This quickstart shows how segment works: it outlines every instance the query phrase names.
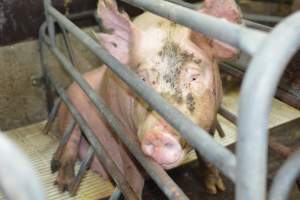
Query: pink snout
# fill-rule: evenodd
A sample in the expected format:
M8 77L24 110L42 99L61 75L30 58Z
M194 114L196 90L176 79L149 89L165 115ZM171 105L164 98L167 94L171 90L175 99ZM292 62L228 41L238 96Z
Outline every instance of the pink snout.
M145 135L142 142L142 149L145 154L151 157L159 164L164 168L166 169L170 169L175 167L179 165L182 161L185 155L185 151L182 148L177 138L174 136L168 133L160 132L149 132L145 134Z

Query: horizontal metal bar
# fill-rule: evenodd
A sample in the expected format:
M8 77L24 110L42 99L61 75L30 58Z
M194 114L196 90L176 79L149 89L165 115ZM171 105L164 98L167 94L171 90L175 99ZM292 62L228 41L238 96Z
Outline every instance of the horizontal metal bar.
M1 192L5 195L5 199L12 200L42 200L46 199L44 192L42 188L40 180L37 177L37 172L33 168L27 157L25 157L24 153L4 135L4 133L0 132L0 188Z
M232 180L235 181L235 172L236 160L234 155L230 151L219 144L205 131L195 124L189 119L185 117L182 113L169 104L158 94L150 87L141 80L136 74L129 70L111 55L103 48L85 33L77 27L54 8L50 6L49 13L63 26L80 41L86 46L99 58L116 74L126 83L150 105L160 114L177 130L181 133L182 137L186 139L189 143L201 153L203 157L217 167L227 176ZM98 100L93 101L94 103Z
M95 11L96 12L95 10L86 10L88 11L84 11L79 13L70 14L66 15L66 17L72 20L76 20L86 18L92 17L91 18L95 17L94 16Z
M283 20L283 17L277 16L262 15L256 14L247 14L249 13L245 14L245 12L243 15L245 19L252 20L252 21L265 22L277 23Z
M236 189L236 196L237 200L264 200L266 196L267 151L268 135L268 126L269 114L271 110L272 100L277 88L277 86L286 66L291 58L296 53L300 46L300 11L285 19L273 29L253 58L245 76L242 86L240 103L240 107L238 123L238 136L237 151L238 161Z
M201 4L194 4L186 2L182 0L165 0L167 1L181 6L191 9L199 9L201 6Z
M272 200L285 200L289 199L288 197L293 185L300 174L300 152L299 150L293 154L284 164L280 169L276 175L273 181L273 183L271 187L269 199Z
M243 26L232 23L215 17L200 13L196 11L162 0L121 0L123 1L151 12L176 22L177 23L188 27L196 31L200 32L209 37L215 38L241 49L250 54L254 54L263 40L265 39L266 33L261 31L250 29Z
M254 22L253 21L244 19L243 21L247 27L252 28L263 31L268 32L272 30L272 28L268 26L258 23Z
M51 83L59 95L69 111L80 126L87 139L93 148L94 148L96 155L99 160L104 166L107 171L111 176L120 189L122 190L125 197L129 199L134 199L138 200L139 199L137 195L131 187L126 180L124 175L122 173L109 155L103 147L102 143L101 143L87 124L86 120L82 117L80 113L76 108L67 95L62 87L58 85L51 72L48 72L47 75L48 76Z
M126 133L114 116L110 110L105 106L104 102L100 96L96 94L93 90L82 77L81 75L75 68L63 55L58 49L54 48L49 48L58 59L61 63L63 67L78 84L95 105L101 115L105 116L104 117L111 126L115 132L122 141L141 164L152 178L162 190L166 195L170 199L188 199L178 186L176 184L158 164L151 159L145 156L141 150L135 136L130 133ZM48 41L48 47L50 47L50 43ZM45 41L47 41L46 36L44 37Z

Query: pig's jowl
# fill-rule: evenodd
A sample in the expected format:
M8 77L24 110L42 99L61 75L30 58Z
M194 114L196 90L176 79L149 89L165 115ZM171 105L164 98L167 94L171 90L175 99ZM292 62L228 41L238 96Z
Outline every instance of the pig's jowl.
M127 14L119 11L116 3L112 0L100 0L98 6L98 14L102 22L104 32L97 35L99 41L114 57L127 66L172 105L205 130L211 133L213 132L216 114L222 99L222 89L218 65L218 60L232 58L236 52L234 48L219 41L209 39L200 33L194 31L163 18L147 12L131 21ZM84 78L90 85L105 101L128 134L134 134L137 138L144 153L153 159L165 169L170 169L179 165L191 148L179 133L175 130L140 98L107 67L103 66L84 74ZM136 192L140 197L144 182L143 177L124 147L116 137L109 125L101 118L93 105L77 85L73 83L68 89L68 94L72 101L88 123L114 161ZM60 164L58 176L56 181L62 190L68 189L74 177L74 164L78 156L82 159L87 151L89 146L85 139L81 137L80 128L77 126L65 148L63 154L59 160ZM202 9L198 11L237 23L241 21L241 14L233 0L206 0ZM216 169L206 162L206 173L205 182L208 192L213 193L226 189ZM65 106L61 106L59 113L60 130L62 134L71 118ZM97 159L93 157L92 170L97 172L104 178L108 178L107 173Z

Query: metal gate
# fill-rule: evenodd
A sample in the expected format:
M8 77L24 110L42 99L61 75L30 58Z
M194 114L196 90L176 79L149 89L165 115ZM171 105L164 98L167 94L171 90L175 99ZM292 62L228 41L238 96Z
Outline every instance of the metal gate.
M120 172L82 117L71 102L63 89L48 69L44 59L44 51L46 46L54 54L71 77L81 88L91 100L99 112L109 123L118 136L169 199L189 199L160 166L144 155L133 138L128 137L113 114L105 105L103 99L94 92L76 69L71 59L66 58L56 46L55 41L55 22L64 31L69 32L88 48L100 59L121 79L127 84L162 116L208 161L215 165L226 176L234 182L237 200L266 200L266 188L268 129L268 119L271 107L271 101L274 95L280 78L288 62L300 47L300 12L296 13L285 19L269 33L224 21L214 17L199 13L188 8L163 0L121 0L171 20L211 37L230 44L253 56L242 85L239 116L237 121L238 131L237 154L235 155L219 144L215 142L213 138L176 109L170 105L158 94L112 56L100 45L77 27L51 5L51 0L44 0L45 12L47 20L40 29L39 37L44 79L47 87L53 86L75 119L68 127L64 138L61 142L61 147L66 142L76 121L80 126L91 145L89 156L82 166L83 171L94 152L112 177L123 195L130 200L138 198ZM269 196L271 200L287 199L290 188L300 171L300 152L296 152L281 168L274 180ZM121 193L117 190L111 198ZM57 102L53 114L57 109L59 104ZM81 171L77 176L80 181ZM65 39L67 48L69 43Z

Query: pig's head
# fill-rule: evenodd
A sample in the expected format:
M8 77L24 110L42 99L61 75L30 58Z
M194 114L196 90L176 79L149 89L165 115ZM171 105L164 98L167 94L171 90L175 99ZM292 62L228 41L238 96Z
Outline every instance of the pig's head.
M201 34L149 13L137 19L133 24L125 13L119 12L117 6L113 0L99 0L98 13L107 32L97 35L100 41L111 54L124 64L128 65L149 85L165 98L167 102L174 106L202 128L209 130L214 122L218 106L221 96L218 87L221 88L216 61L219 59L230 58L236 53L236 50L230 46L216 40L212 40L207 38ZM147 155L151 157L163 167L169 169L178 166L186 155L187 151L191 149L184 139L160 116L141 99L137 97L135 102L133 114L138 136L143 152ZM203 8L199 11L235 22L240 22L240 13L236 5L233 0L206 0Z

